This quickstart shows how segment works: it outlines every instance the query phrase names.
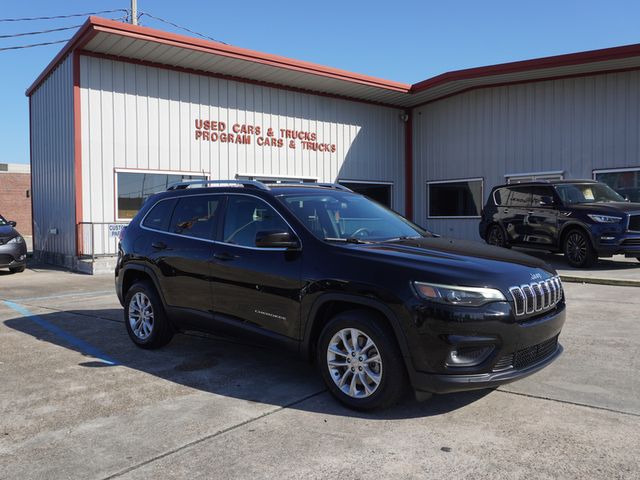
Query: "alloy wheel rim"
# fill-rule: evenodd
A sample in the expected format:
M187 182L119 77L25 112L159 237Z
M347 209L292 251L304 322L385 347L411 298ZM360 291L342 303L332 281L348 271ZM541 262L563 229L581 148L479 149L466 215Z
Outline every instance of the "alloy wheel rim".
M567 243L567 254L572 261L579 264L583 262L586 257L587 252L587 248L586 241L582 235L578 233L574 233L569 236Z
M491 229L489 236L489 244L491 245L498 246L502 246L503 243L502 234L498 228L496 227L495 227Z
M141 340L146 340L152 333L154 325L154 314L152 305L150 300L143 292L137 292L130 301L128 312L129 323L134 335Z
M371 338L359 329L347 328L339 331L332 337L327 349L327 364L330 375L334 383L343 393L353 398L365 398L370 396L378 389L382 379L382 360L379 350Z

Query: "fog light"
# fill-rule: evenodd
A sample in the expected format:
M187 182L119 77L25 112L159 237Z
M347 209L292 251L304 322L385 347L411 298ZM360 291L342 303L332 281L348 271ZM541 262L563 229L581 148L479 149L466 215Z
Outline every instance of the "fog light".
M490 355L494 348L493 346L484 346L482 347L458 347L451 350L447 359L446 364L448 366L462 367L463 366L469 367L481 364Z
M615 240L615 237L609 236L602 236L601 239L601 241L611 241Z
M23 254L19 256L19 261L23 261L26 257L27 256Z

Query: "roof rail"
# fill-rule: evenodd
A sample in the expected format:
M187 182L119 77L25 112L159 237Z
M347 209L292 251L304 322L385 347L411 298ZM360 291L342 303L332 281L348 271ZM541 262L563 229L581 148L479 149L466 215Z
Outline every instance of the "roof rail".
M318 186L340 190L352 192L352 190L345 186L338 183L316 183Z
M205 187L209 185L215 186L234 185L241 185L241 186L254 188L262 190L269 190L268 186L262 182L250 180L193 180L191 181L187 181L175 183L169 186L166 190L175 190L186 189L192 186L198 186Z

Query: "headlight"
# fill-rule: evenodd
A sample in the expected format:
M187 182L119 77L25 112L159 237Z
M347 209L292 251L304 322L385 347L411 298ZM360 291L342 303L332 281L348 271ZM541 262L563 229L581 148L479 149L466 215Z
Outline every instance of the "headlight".
M18 236L12 238L6 243L22 243L24 242L24 238L22 236L18 235Z
M506 301L505 297L500 290L489 288L464 287L425 283L421 282L414 282L413 284L417 292L420 297L428 300L451 305L470 306L481 306L489 302L502 301Z
M588 214L588 217L594 221L594 222L601 223L617 223L621 221L623 219L620 217L603 215L593 214Z

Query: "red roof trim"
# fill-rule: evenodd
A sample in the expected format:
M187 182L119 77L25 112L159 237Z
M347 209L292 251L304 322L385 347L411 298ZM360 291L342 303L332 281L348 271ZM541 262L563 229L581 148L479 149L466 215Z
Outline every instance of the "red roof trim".
M279 68L331 78L408 95L424 91L434 87L455 81L580 64L586 64L629 57L640 56L640 44L631 45L541 58L448 72L412 85L382 79L306 62L227 45L217 42L203 40L159 30L96 17L89 17L86 22L50 63L26 92L29 97L65 57L73 50L80 49L99 32L106 32L190 49L272 66ZM464 91L479 87L486 87L491 85L468 86ZM598 71L575 74L582 77ZM542 77L531 81L543 81L548 78ZM502 85L513 82L501 82L494 85ZM401 104L397 108L404 108Z

